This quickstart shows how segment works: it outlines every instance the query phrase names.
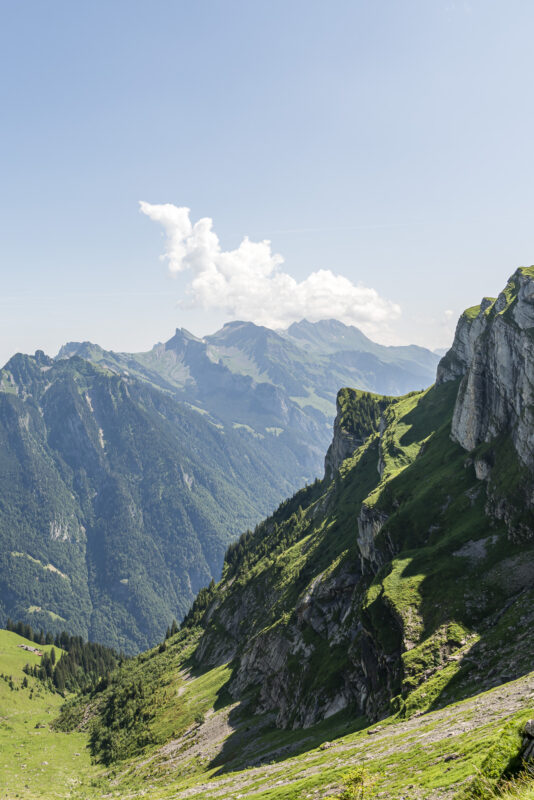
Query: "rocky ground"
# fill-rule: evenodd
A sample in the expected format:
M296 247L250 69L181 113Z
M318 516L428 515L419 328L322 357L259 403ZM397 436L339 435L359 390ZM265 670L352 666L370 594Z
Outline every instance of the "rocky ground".
M191 773L191 785L164 794L176 800L208 798L276 798L280 800L295 800L299 798L322 798L338 789L344 771L356 765L365 765L370 773L379 773L378 796L387 800L409 800L452 799L465 782L471 779L487 754L489 743L508 721L527 711L534 714L534 672L524 677L454 705L403 720L387 719L371 727L320 746L301 755L285 755L274 738L267 745L261 731L250 730L245 721L235 721L236 706L210 712L203 723L191 727L183 736L161 748L152 761L160 777L179 779L190 771L193 763L210 771L231 742L240 764L236 771L211 770L211 778L198 783ZM133 796L144 796L148 790L142 789ZM301 749L305 743L301 741L292 746Z

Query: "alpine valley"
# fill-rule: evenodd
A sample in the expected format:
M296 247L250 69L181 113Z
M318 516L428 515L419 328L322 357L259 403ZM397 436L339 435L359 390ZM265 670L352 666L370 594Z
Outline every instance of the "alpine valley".
M134 355L110 353L91 343L65 345L55 361L38 351L35 356L15 355L0 373L0 625L9 617L52 632L67 631L131 654L159 641L174 618L182 619L199 589L220 576L225 549L240 533L257 523L300 486L319 476L334 417L336 389L347 384L396 393L429 385L438 357L420 347L384 347L371 342L358 329L333 321L311 324L304 321L281 333L247 323L232 323L203 341L182 330L147 353Z
M227 546L221 579L200 590L179 629L154 648L123 662L82 693L68 695L62 710L52 676L29 668L24 686L23 662L46 657L22 655L23 638L14 631L0 631L0 696L11 699L0 726L0 797L254 798L260 800L314 798L432 798L533 800L534 732L534 267L517 269L498 298L487 298L460 316L452 349L440 360L434 385L398 396L393 385L377 394L370 385L339 389L333 438L326 452L323 477L298 490L263 521ZM121 582L109 595L100 577L115 559L123 570L112 519L129 518L129 537L150 524L163 561L175 559L170 527L156 524L168 507L162 475L196 475L195 440L210 429L213 458L204 467L215 471L218 436L230 447L234 417L217 416L187 355L189 347L232 380L257 392L263 375L272 392L285 385L274 371L283 351L264 348L260 359L250 332L233 345L244 326L233 325L201 343L183 334L143 356L116 356L85 345L68 347L62 360L16 357L3 372L3 419L2 474L10 477L2 500L5 517L6 557L23 572L75 583L67 563L58 561L61 548L83 564L105 598L119 597ZM316 353L319 339L323 359L298 357L307 371L319 363L321 380L282 390L303 413L290 432L301 437L305 419L325 428L329 396L321 382L338 359L336 325L298 326L277 337L293 352ZM248 476L266 486L268 461L251 462L257 450L249 450ZM282 434L271 439L250 416L250 443L284 444ZM203 415L176 403L177 392L185 392L189 381ZM189 462L177 459L178 425L188 432ZM115 623L116 608L107 599L99 633ZM150 435L136 439L134 420L150 416ZM87 578L70 591L82 610ZM25 481L26 517L13 498ZM7 539L10 530L25 531L27 547ZM41 503L44 496L58 499L69 516ZM144 485L157 486L160 495L141 500ZM54 600L48 583L43 580L42 607ZM230 516L235 494L216 501ZM107 470L109 490L94 482L99 470ZM153 553L145 542L141 568L147 570ZM257 338L278 343L276 335L259 328ZM16 585L2 587L2 598L16 597ZM176 591L177 580L166 577L165 592ZM233 532L229 524L217 540L228 542ZM214 516L205 541L216 541ZM30 434L34 447L22 449Z

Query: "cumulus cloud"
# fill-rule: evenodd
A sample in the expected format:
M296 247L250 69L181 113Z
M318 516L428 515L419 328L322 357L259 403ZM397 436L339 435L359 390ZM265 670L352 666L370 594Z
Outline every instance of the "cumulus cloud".
M168 262L170 273L190 272L191 278L188 289L192 306L226 312L232 317L276 328L286 327L291 323L305 318L312 322L329 318L335 318L347 324L353 324L371 331L400 316L400 307L379 295L374 289L352 283L349 279L326 269L317 270L300 282L282 269L284 258L272 252L269 240L254 242L245 237L236 249L227 251L222 249L210 218L202 218L193 224L190 219L190 209L169 204L152 204L140 201L140 211L163 227L166 238L165 253L160 257Z

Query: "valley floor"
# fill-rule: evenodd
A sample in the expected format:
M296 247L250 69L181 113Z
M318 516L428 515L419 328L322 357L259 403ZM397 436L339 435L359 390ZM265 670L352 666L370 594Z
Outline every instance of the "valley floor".
M12 800L16 798L53 798L79 797L83 785L83 796L93 796L92 792L99 784L99 773L91 763L87 745L87 735L81 732L65 733L53 731L50 727L51 722L57 717L63 700L58 694L47 691L39 680L31 676L24 676L23 667L27 664L34 665L40 662L39 656L23 649L21 645L36 647L33 643L11 632L0 629L0 800ZM51 646L38 646L42 652L50 652ZM55 649L58 657L62 651ZM28 685L23 685L25 678Z

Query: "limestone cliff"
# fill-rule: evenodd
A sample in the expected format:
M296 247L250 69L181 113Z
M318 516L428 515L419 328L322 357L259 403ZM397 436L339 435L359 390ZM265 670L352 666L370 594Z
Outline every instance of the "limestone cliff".
M438 380L442 382L462 377L455 405L450 435L466 450L471 452L483 445L505 440L512 444L521 466L532 470L534 466L534 267L518 269L510 278L505 289L496 300L485 299L480 306L469 310L460 318L453 346L438 366ZM475 457L474 465L478 479L488 482L488 512L507 519L512 533L514 513L509 498L503 497L499 480L491 474L497 461L494 444ZM529 483L519 502L533 508L534 497Z

